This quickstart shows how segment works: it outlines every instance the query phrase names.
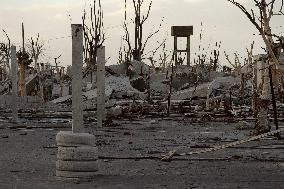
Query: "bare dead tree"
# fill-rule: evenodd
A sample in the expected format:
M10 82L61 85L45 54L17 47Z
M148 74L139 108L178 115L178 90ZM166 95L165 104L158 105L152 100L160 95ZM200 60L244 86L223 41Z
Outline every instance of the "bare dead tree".
M234 67L234 65L231 61L228 54L227 54L225 50L224 53L226 59L231 66Z
M134 46L132 47L130 40L130 33L128 28L127 19L127 11L126 7L127 1L125 0L125 12L124 25L123 27L125 31L124 41L125 40L127 44L127 53L128 59L133 58L134 60L141 61L146 47L151 38L152 38L158 33L159 33L161 27L161 23L158 28L159 29L155 29L144 39L144 25L147 20L148 20L152 6L152 0L148 5L148 6L147 10L145 14L142 13L142 9L144 4L144 0L132 0L133 5L135 14L133 22L134 22ZM128 54L131 53L131 55Z
M246 48L247 54L247 56L248 64L252 65L253 63L253 51L255 42L253 41L250 47L250 49Z
M267 57L266 60L269 66L269 70L265 70L266 76L263 81L263 86L262 93L260 97L257 102L257 118L255 130L254 134L260 134L266 132L270 130L268 119L268 107L270 103L269 94L269 83L272 90L273 88L273 84L272 80L271 67L279 68L279 60L278 62L279 54L279 50L276 46L274 40L275 36L279 39L282 38L272 33L271 26L271 18L276 15L283 15L283 0L254 0L255 5L259 13L256 15L253 9L248 10L245 6L238 2L234 0L226 0L231 3L240 9L247 17L251 23L255 26L262 38L266 46ZM274 115L277 115L277 111L276 106L273 106L274 111ZM272 99L274 105L275 104L275 98ZM275 117L275 123L277 123L277 116ZM278 124L276 124L276 129L278 129ZM275 10L277 6L280 9Z
M124 19L123 28L125 33L123 37L123 39L126 43L123 48L124 52L124 58L126 63L129 63L127 62L131 61L132 57L132 52L131 54L132 48L130 40L130 35L128 27L127 18L127 0L124 0Z
M235 57L234 61L231 61L230 57L229 56L225 50L224 53L225 58L229 64L230 66L228 68L233 68L235 74L236 73L238 75L239 75L240 65L236 62L236 58ZM226 69L224 71L228 70L227 69L227 66L226 68L225 66ZM236 54L235 52L234 57Z
M101 3L101 0L94 0L92 6L91 4L90 12L90 16L88 20L87 15L87 11L85 10L82 18L83 22L84 40L84 49L85 61L87 65L87 67L93 67L97 62L97 50L101 47L102 47L106 39L105 37L104 20L103 22L104 16L103 11Z
M124 52L124 56L125 62L127 62L131 60L132 58L132 52L131 54L132 48L130 40L130 34L128 29L127 16L127 9L126 0L125 1L125 10L124 15L125 13L123 28L125 32L124 37L123 35L123 39L127 44L127 45L123 47Z
M31 57L34 61L34 68L35 70L39 70L38 60L40 56L40 54L41 56L44 50L44 43L39 40L40 38L39 32L36 37L36 38L35 40L32 36L31 38L28 42L27 47L28 52L31 56Z
M117 57L118 62L116 63L121 64L123 63L123 37L121 37L121 42L120 47L118 53L118 59Z
M22 23L22 48L21 50L17 52L17 58L19 66L19 86L20 96L25 96L26 94L26 88L25 75L27 67L32 63L32 59L31 59L29 54L25 49L25 36L24 23Z
M212 67L214 72L215 71L216 71L218 67L218 64L220 55L221 41L219 43L217 42L215 43L215 47L211 52L211 56L213 57L210 57L210 63L214 65Z
M21 51L21 49L18 53L17 51L17 57L20 71L19 82L20 88L19 86L20 92L20 96L24 96L26 95L25 82L25 71L28 66L32 63L32 60L29 55L26 51Z
M6 37L8 41L8 43L1 42L0 45L0 62L3 63L4 72L5 71L9 73L10 71L10 66L9 61L10 57L11 41L8 35L5 30L2 30Z
M166 43L168 35L168 33L166 33L166 34L162 41L157 41L157 46L152 50L143 55L142 59L148 59L150 61L152 69L156 67L155 63L159 61L156 60L155 54L156 55L160 48L161 50L162 48L162 51L157 58L160 58L161 57L164 52L165 54ZM161 64L158 66L161 67Z
M162 53L160 55L160 59L159 57L160 63L160 68L161 66L164 73L166 69L170 67L170 65L172 65L173 60L171 56L174 53L171 51L166 50L166 43L163 44ZM170 60L167 59L170 57Z
M195 55L194 60L194 64L196 65L192 71L195 73L196 80L195 85L196 87L200 81L210 81L211 79L211 73L212 71L216 71L219 67L219 61L221 45L223 43L217 41L212 44L211 41L208 44L204 45L204 35L203 22L201 22L200 26L199 41L198 50L193 54Z
M151 37L152 34L153 37L154 33L150 34L147 38L143 46L143 43L142 45L143 37L143 26L145 22L149 17L150 12L152 5L152 1L150 2L146 15L141 15L141 8L143 4L143 0L133 0L133 4L135 12L135 32L134 43L133 56L134 60L136 60L141 61L141 57L143 53L145 46L147 42Z
M275 50L273 37L281 38L281 37L274 34L272 32L270 25L271 20L272 16L279 15L284 15L283 12L283 8L284 0L277 0L279 1L273 0L254 0L256 6L259 12L258 16L253 9L248 10L245 6L238 2L234 0L226 0L231 3L240 9L247 17L250 21L256 28L259 32L266 46L266 51L268 52L269 56L272 61L269 62L273 63L272 62L277 66L279 66L279 63L277 55ZM279 8L275 13L275 8L276 3L280 4Z
M218 65L219 57L220 55L221 41L219 42L215 42L215 46L212 50L211 45L211 43L208 43L207 47L204 47L203 44L204 44L203 40L204 36L203 31L203 22L202 21L200 27L201 27L199 35L199 40L198 51L196 52L195 53L194 63L200 65L204 65L207 63L208 63L212 64L212 68L215 70L217 69Z
M234 54L234 61L231 61L231 60L228 54L224 51L225 58L231 67L234 71L237 76L241 76L242 70L242 68L246 65L248 67L252 67L253 61L253 56L252 52L254 43L254 41L251 45L250 51L247 47L246 49L247 53L247 57L245 58L240 58L239 54L236 51Z

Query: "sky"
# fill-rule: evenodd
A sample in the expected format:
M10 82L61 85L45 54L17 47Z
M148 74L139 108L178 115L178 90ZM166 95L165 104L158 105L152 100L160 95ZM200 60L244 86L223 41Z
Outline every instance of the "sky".
M148 44L146 48L146 53L156 48L157 44L167 35L167 49L173 49L173 38L170 34L171 25L193 25L194 29L194 34L191 38L192 59L197 51L200 44L199 35L201 28L201 21L203 24L203 39L201 43L201 47L212 49L215 43L221 41L222 43L220 56L223 64L227 64L224 58L224 50L228 53L233 61L233 53L237 53L244 57L247 49L254 40L255 44L254 54L263 53L262 47L263 43L259 35L255 35L257 31L240 10L225 0L153 0L153 4L149 18L146 22L144 28L144 33L145 37L162 23L161 30ZM54 58L62 54L60 61L62 65L71 65L71 24L75 24L82 23L82 15L84 9L88 10L92 0L0 0L0 30L5 29L11 39L12 43L19 47L21 43L21 23L24 22L25 28L25 38L29 39L39 33L41 39L45 45L45 54L40 58L40 62L47 62L54 63ZM121 45L121 37L124 33L122 26L124 15L124 0L101 0L104 13L104 23L106 31L106 56L109 57L108 64L117 64L118 52ZM284 16L278 16L272 19L272 30L277 34L283 34L283 29L280 25L284 23ZM129 18L134 14L132 6L132 0L127 0L128 14ZM252 0L238 0L242 3L249 9L254 7ZM0 41L5 41L6 39L2 31L0 31ZM181 38L179 45L180 48L185 48L185 43ZM145 0L145 9L150 1ZM130 31L134 26L130 25Z

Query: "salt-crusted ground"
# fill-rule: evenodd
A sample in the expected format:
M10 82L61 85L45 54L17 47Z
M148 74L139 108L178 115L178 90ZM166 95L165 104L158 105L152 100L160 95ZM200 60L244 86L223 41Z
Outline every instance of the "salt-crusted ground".
M128 189L141 188L214 188L218 189L225 188L268 188L279 189L284 188L284 141L271 138L264 139L221 151L200 155L176 157L173 162L163 162L156 159L135 160L127 159L108 159L116 157L140 157L144 156L159 157L169 151L178 147L180 152L197 150L201 148L247 138L249 130L237 131L231 123L192 123L188 120L180 117L169 119L144 118L139 120L116 120L112 126L96 129L96 123L86 123L87 130L97 136L97 144L100 149L99 172L96 178L88 182L70 181L58 181L55 177L56 146L55 137L59 129L15 129L7 128L5 123L0 126L0 171L0 189L45 189L54 189L61 188L76 189L99 188L107 189L118 188ZM62 130L71 130L67 128Z

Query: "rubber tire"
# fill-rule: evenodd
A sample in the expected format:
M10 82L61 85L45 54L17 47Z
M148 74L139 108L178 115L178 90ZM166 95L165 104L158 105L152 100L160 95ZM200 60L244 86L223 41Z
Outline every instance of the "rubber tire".
M95 146L96 140L95 141L95 136L91 134L87 133L74 133L71 131L60 131L57 135L56 137L56 141L58 146L63 146L72 147L88 145L89 146Z
M56 163L56 170L63 171L80 172L94 172L98 171L98 161L65 161L57 160Z
M89 146L71 147L62 147L60 146L58 147L57 160L61 160L82 161L96 161L98 158L98 148L96 147Z
M80 172L64 171L56 170L56 175L57 177L66 178L84 178L82 179L86 178L84 179L89 178L94 178L97 174L97 172Z

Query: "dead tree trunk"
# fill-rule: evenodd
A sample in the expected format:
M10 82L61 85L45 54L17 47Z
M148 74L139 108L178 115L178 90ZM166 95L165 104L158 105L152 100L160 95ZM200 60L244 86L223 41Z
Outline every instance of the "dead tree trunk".
M21 56L18 57L19 65L19 86L20 96L24 96L26 95L25 80L25 76L26 66L24 61L24 57L23 57L25 54L25 40L24 29L24 25L22 22L22 49L23 53L21 58Z
M26 68L25 64L21 62L19 62L19 71L20 69L19 76L19 86L20 96L25 96L26 94L25 79L25 75L26 71L25 73Z
M9 62L11 55L10 53L11 49L11 41L8 35L5 30L3 30L4 34L5 34L8 41L8 43L7 44L3 43L0 43L0 61L3 61L2 73L3 75L2 79L5 79L4 76L6 72L6 75L9 75L11 69L10 66Z
M276 14L274 11L276 3L279 3L280 7L278 11L280 15L284 15L283 14L282 10L284 2L283 0L278 1L274 0L266 1L268 0L254 0L256 6L259 10L259 15L257 16L252 9L249 11L241 4L233 0L227 0L236 6L247 16L250 21L256 28L259 32L266 46L267 55L267 59L264 61L269 63L268 67L269 66L275 65L276 69L280 68L279 67L279 62L277 58L277 54L275 54L276 50L274 46L274 42L272 36L276 36L271 32L270 22L272 17ZM270 103L269 96L269 76L267 69L264 80L262 93L257 103L258 105L258 113L256 125L256 134L260 134L270 130L269 122L267 117L268 111L269 101Z
M168 101L167 112L167 116L170 116L171 104L172 89L172 84L173 80L174 68L172 64L172 72L170 76L169 85Z
M126 0L125 1L125 21L124 25L125 35L125 41L127 42L128 46L128 50L130 50L132 58L137 61L141 61L142 60L142 56L144 52L146 45L150 39L160 31L160 28L153 32L148 35L144 41L144 37L143 32L144 32L143 27L145 23L149 17L152 5L152 0L148 6L147 13L144 15L142 15L142 9L144 1L142 0L133 0L133 4L135 13L134 24L134 49L131 49L130 37L128 27L126 23Z
M44 48L44 43L40 42L39 39L39 34L38 32L36 39L35 41L34 38L31 38L28 43L27 45L29 53L30 53L31 57L34 61L34 69L38 72L40 71L39 67L38 60L40 56L43 52Z
M98 49L102 47L105 40L104 21L103 10L101 4L101 0L93 0L93 5L90 9L90 15L89 19L90 23L89 25L85 22L88 22L86 10L84 10L84 13L82 18L83 20L84 43L84 55L87 66L91 75L91 82L93 82L93 78L92 74L94 70L97 63L97 53Z
M19 67L19 84L20 96L25 96L26 94L26 86L25 78L26 70L27 66L33 61L30 58L28 52L27 54L25 50L24 33L24 25L22 22L22 36L23 44L22 51L18 52L17 55Z

